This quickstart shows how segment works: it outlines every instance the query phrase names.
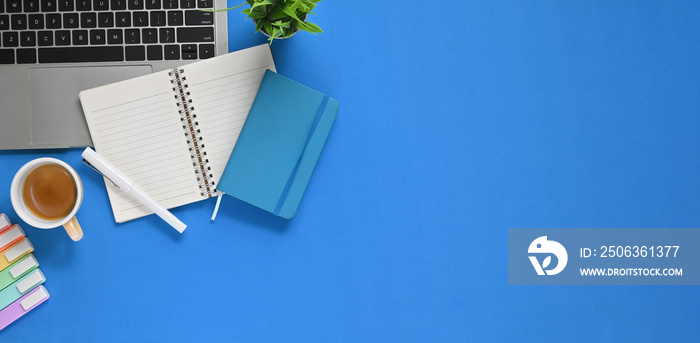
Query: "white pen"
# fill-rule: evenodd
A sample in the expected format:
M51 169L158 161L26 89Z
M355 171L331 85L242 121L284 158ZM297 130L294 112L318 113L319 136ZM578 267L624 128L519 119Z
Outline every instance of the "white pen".
M112 182L116 186L131 195L169 224L179 232L182 233L187 226L177 218L169 211L159 204L142 190L131 180L115 167L94 151L88 147L82 152L83 162L97 171Z

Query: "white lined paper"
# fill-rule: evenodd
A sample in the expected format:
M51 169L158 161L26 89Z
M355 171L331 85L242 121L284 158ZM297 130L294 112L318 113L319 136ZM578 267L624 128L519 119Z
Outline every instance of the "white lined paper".
M166 208L170 208L201 199L192 164L180 121L176 99L170 85L170 77L167 70L134 79L94 89L81 93L81 100L83 104L93 140L97 152L135 182L141 189ZM136 199L107 181L107 187L116 222L122 222L152 213Z

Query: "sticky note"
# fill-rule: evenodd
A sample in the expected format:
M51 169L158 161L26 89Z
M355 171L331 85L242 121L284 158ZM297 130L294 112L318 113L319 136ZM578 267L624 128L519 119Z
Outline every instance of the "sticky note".
M28 273L37 268L39 264L33 254L29 254L15 262L7 268L1 271L0 272L0 291L1 291Z
M17 224L5 229L4 231L0 233L0 252L5 250L15 243L22 239L25 235L25 234L21 227Z
M5 250L0 253L0 271L3 270L16 261L28 254L34 250L34 247L26 237L16 243L12 245Z
M34 270L18 280L14 283L0 292L0 309L3 309L37 286L43 284L46 280L41 270L37 269Z
M0 331L10 324L48 299L49 294L43 285L35 288L25 295L0 311Z
M9 219L4 213L0 213L0 232L2 232L8 227L12 224L11 223L9 220Z

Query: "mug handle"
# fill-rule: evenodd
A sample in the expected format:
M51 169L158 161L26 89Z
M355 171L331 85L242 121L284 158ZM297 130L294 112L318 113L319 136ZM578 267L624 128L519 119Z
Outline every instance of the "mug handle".
M80 225L77 220L78 219L74 216L66 222L63 226L67 233L73 241L79 241L83 236L83 232Z

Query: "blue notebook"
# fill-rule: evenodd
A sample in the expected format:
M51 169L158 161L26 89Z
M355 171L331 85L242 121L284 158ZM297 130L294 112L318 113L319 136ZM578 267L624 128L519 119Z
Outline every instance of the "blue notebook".
M269 70L267 70L240 135L218 185L218 190L289 220L296 212L339 109L338 101Z

